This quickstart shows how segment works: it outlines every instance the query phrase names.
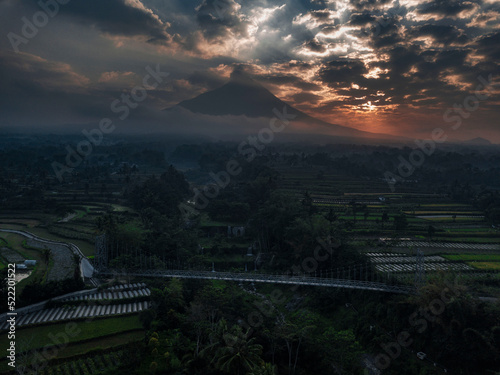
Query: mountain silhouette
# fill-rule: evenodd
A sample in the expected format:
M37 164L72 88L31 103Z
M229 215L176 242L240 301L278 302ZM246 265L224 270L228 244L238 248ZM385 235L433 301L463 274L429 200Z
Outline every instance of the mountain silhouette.
M476 137L478 138L471 139L463 142L463 144L469 145L484 146L492 145L492 143L488 140L480 137Z
M218 88L204 93L194 98L180 102L174 107L181 107L193 113L214 116L245 116L249 118L265 118L269 119L275 116L273 110L277 109L281 113L286 106L286 113L297 116L291 121L301 125L301 131L318 134L323 134L331 136L344 137L388 139L394 139L398 137L382 134L371 133L323 121L310 116L279 99L259 83L242 74L233 74L229 82Z

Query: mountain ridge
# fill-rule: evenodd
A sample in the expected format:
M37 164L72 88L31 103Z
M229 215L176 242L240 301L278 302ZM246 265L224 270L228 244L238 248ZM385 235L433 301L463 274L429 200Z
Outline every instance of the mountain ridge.
M233 75L230 81L218 88L201 94L193 98L182 101L175 106L165 109L167 111L176 107L180 107L196 114L215 116L246 116L250 118L269 118L274 117L273 109L277 109L281 112L285 106L288 113L296 116L292 122L305 124L310 128L305 130L313 130L325 135L341 137L397 139L402 138L384 134L368 132L324 121L313 117L295 108L277 97L259 83L247 77L241 75L237 76Z

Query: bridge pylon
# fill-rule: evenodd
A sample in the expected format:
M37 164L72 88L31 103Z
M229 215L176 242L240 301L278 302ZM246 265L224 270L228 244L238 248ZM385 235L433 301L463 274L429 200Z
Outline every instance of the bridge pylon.
M96 236L95 241L95 268L98 272L102 271L106 269L108 265L108 254L106 246L106 235L104 234L99 236Z

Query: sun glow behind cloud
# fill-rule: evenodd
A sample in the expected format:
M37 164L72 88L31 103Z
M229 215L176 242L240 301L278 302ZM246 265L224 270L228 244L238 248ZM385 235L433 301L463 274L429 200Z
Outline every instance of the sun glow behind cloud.
M172 74L173 85L157 92L163 105L170 105L221 85L228 80L233 70L240 70L270 89L274 94L312 116L351 127L373 131L383 129L392 133L419 134L443 123L443 111L460 102L478 85L477 78L499 71L500 3L493 0L475 1L387 0L366 0L316 1L307 6L300 2L277 3L270 0L251 2L239 0L221 0L217 9L213 0L180 1L166 0L109 0L115 6L112 14L105 12L106 5L96 0L88 0L89 8L83 13L78 5L79 0L73 0L26 49L26 55L18 56L20 63L14 68L7 58L0 59L1 69L23 76L35 63L36 57L44 60L37 65L42 73L36 80L40 88L52 92L59 90L99 93L106 96L137 83L142 74L144 63L165 63ZM19 16L33 11L23 2L0 2L0 22L3 31L17 30ZM73 25L75 45L98 38L93 49L87 52L92 63L72 57L72 45L62 37L69 24ZM488 103L481 106L484 129L497 127L498 110L491 104L500 102L495 89ZM10 49L4 37L2 48ZM53 77L63 77L59 84ZM56 51L68 51L65 55Z

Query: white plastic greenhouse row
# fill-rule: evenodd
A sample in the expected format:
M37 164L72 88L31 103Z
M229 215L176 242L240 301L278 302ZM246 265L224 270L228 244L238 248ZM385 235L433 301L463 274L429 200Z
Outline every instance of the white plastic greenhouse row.
M133 284L124 284L113 286L109 288L108 288L105 290L112 291L121 291L131 289L141 289L146 288L146 284L144 283L135 283Z
M437 242L415 241L402 241L397 244L397 246L402 247L427 247L442 248L455 249L478 250L496 250L500 249L500 246L496 244L477 244L455 243L441 243Z
M416 257L404 256L393 257L387 256L370 256L372 262L377 263L415 263L416 261ZM443 262L447 260L440 256L424 256L425 262Z
M63 301L69 301L92 300L100 300L107 299L111 300L143 297L150 296L151 292L147 287L143 289L134 290L116 291L113 292L109 291L104 291L97 293L90 294L84 295L73 296L62 300Z
M135 302L126 304L110 305L79 306L72 308L63 308L63 307L47 309L32 313L20 316L15 326L23 326L31 324L50 322L54 322L72 319L87 318L102 316L107 316L139 312L148 308L150 303L151 302L145 301L143 302ZM7 322L4 322L0 328L2 330L7 329Z
M466 264L456 263L425 263L424 265L426 271L451 270L470 270L473 268ZM376 270L383 272L414 272L416 269L416 264L380 264L376 266Z
M406 254L396 253L392 253L374 252L369 252L365 254L370 257L382 256L395 257L403 256Z

